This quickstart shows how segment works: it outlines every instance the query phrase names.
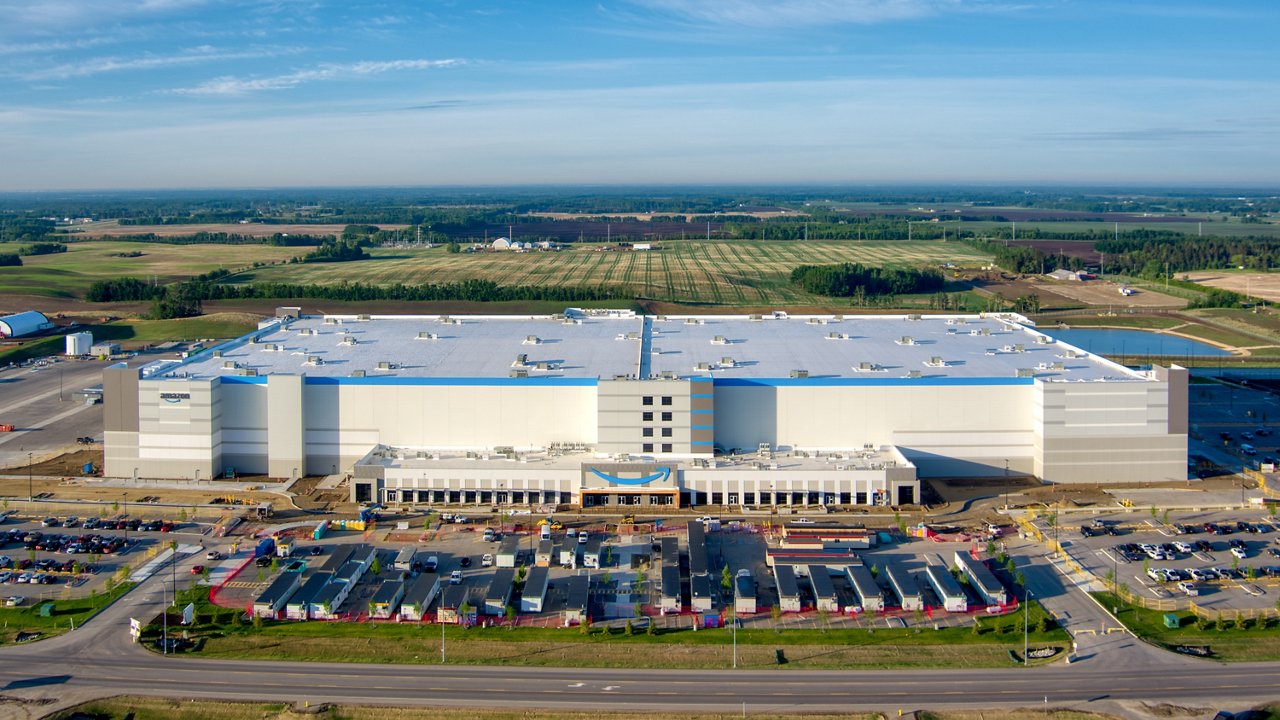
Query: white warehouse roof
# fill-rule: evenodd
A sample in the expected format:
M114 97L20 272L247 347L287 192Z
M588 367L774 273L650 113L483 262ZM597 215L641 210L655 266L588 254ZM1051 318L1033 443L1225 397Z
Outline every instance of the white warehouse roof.
M854 384L1013 381L1144 381L1148 376L1055 340L1021 323L1020 316L774 316L638 316L628 311L570 311L564 316L352 316L306 317L266 328L197 355L181 365L164 368L163 373L193 377L304 374L310 378L401 378L520 381L527 378L592 379L671 377L713 377L717 382L765 379L801 383L824 381Z

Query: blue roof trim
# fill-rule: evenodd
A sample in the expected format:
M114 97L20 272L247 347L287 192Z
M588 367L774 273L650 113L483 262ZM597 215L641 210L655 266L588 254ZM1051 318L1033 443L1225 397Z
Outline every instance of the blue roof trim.
M690 397L693 398L712 398L715 396L709 392L705 394L691 394Z
M690 413L695 415L706 414L713 414L715 411L707 409L709 410L691 410Z
M715 381L716 386L729 387L795 387L872 386L1008 386L1033 385L1036 378L998 377L932 377L910 378L894 377L890 378L812 377L810 378L722 378Z
M304 383L311 385L430 386L515 386L596 387L598 383L598 378L560 377L499 378L465 377L450 378L446 377L401 377L397 376L377 377L306 377Z
M710 425L692 425L690 429L699 430L709 430L714 429L714 426Z
M708 441L693 441L692 440L691 445L712 445L713 443L714 442Z
M218 376L222 384L240 384L263 385L267 383L268 376L242 376L224 375L226 376Z

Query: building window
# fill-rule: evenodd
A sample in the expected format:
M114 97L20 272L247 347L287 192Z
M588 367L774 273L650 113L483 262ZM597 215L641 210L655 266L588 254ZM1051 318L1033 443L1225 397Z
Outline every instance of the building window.
M654 400L653 396L642 396L642 405L647 406L652 406Z
M643 443L642 446L642 452L647 452L645 453L653 452L654 444L652 443Z
M661 405L666 406L672 406L672 396L661 396Z
M668 438L672 437L672 428L664 427L661 432L662 437Z
M671 453L673 445L669 443L665 443L661 445L663 453Z
M642 413L642 421L647 422L652 422L654 418L654 415L652 411L646 411Z
M661 420L664 422L671 422L673 418L672 412L666 411L661 413Z
M642 430L642 437L653 437L653 427L643 427Z

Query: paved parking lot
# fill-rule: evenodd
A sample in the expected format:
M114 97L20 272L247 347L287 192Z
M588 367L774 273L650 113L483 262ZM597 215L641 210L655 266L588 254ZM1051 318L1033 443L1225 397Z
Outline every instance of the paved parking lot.
M1072 558L1100 578L1112 574L1144 598L1191 600L1203 607L1218 610L1274 608L1280 595L1280 524L1266 512L1229 512L1169 513L1169 525L1143 512L1069 516L1058 530L1058 538ZM1202 526L1207 522L1232 530L1230 534L1210 534ZM1178 588L1179 582L1189 582L1197 595L1190 596ZM1241 520L1260 532L1243 532L1235 526ZM1231 541L1241 544L1243 558L1231 553ZM1103 525L1093 526L1094 518ZM1083 536L1082 527L1091 535ZM1176 532L1180 525L1186 532Z

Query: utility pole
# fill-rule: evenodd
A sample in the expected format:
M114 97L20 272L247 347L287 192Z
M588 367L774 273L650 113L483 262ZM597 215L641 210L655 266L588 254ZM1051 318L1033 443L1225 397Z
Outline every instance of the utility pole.
M1024 667L1029 666L1029 657L1028 653L1029 647L1028 633L1029 627L1029 598L1030 596L1029 589L1024 585Z

